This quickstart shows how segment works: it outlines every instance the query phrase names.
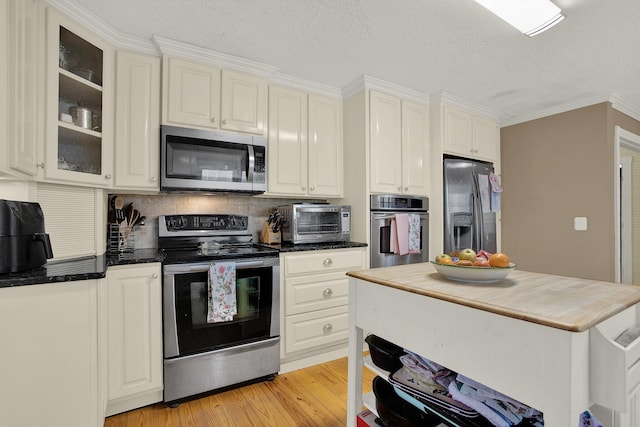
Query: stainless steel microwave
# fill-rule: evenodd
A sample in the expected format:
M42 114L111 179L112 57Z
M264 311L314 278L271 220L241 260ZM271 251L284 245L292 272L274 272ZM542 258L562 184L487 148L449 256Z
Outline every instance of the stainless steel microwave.
M295 203L290 205L279 206L276 210L284 220L282 227L282 240L296 244L309 243L331 242L350 241L350 219L351 207L344 205L334 205L319 203Z
M247 192L255 194L265 192L267 188L266 167L267 141L265 137L238 134L221 131L210 131L169 126L161 126L160 169L161 174L160 187L161 191Z

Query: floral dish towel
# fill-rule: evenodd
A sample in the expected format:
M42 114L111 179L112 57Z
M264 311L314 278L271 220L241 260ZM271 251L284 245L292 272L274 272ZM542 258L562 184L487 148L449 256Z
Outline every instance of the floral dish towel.
M227 322L232 321L237 313L236 284L236 270L235 263L231 262L217 262L210 265L208 277L208 304L207 323Z

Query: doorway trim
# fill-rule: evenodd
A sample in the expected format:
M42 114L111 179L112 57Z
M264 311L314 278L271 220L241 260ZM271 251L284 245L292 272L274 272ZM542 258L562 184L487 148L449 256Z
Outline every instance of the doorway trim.
M615 142L614 147L614 205L615 209L614 216L614 240L615 282L621 282L621 263L622 259L621 248L621 226L620 179L620 166L621 162L620 153L620 148L623 147L640 152L640 136L626 130L619 126L615 126L614 133Z

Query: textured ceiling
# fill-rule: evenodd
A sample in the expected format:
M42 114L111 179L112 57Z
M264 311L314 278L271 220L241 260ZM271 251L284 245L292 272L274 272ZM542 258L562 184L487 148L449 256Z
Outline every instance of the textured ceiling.
M551 30L532 38L526 37L471 0L79 0L67 0L84 8L120 32L149 39L156 35L192 44L277 67L279 73L340 88L364 74L428 94L444 91L500 112L507 121L591 99L603 100L612 93L619 95L625 103L640 111L640 0L553 0L563 9L566 19Z

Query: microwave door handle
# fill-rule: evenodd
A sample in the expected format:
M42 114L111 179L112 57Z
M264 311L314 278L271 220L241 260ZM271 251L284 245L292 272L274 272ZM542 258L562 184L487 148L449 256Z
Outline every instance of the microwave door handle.
M254 148L251 144L247 146L248 152L248 162L247 181L253 184L254 180L255 158L255 153Z

